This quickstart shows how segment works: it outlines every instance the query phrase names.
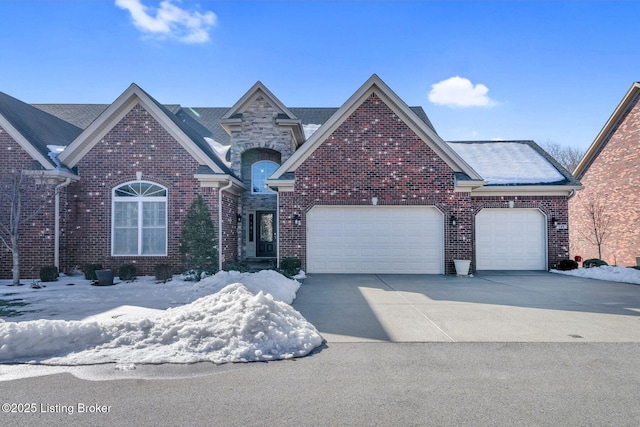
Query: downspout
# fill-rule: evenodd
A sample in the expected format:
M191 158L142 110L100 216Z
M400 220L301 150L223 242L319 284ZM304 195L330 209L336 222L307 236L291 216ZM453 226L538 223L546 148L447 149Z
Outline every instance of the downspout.
M55 202L54 223L54 264L58 269L58 271L60 267L59 262L59 258L60 222L60 200L59 193L61 189L67 186L71 183L71 178L66 178L64 182L55 187L55 194L54 198Z
M218 199L219 233L219 246L218 257L219 261L218 270L221 271L222 269L222 247L223 249L222 242L223 233L222 202L222 195L224 191L230 188L233 184L233 183L230 177L228 184L226 186L219 188L218 195Z
M276 195L276 252L276 268L280 269L280 235L279 230L280 208L280 193L278 188Z

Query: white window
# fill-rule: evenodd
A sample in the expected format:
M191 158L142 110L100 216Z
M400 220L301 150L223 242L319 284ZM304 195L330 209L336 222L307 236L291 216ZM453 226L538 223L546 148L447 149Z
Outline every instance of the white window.
M141 181L123 184L113 190L112 205L112 256L167 256L167 189L154 183Z
M279 166L277 163L269 161L260 161L252 164L252 193L268 193L273 192L266 186L265 182L277 169Z

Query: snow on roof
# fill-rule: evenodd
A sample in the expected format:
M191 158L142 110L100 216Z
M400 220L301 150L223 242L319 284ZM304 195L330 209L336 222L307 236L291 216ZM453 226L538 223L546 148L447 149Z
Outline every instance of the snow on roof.
M449 142L450 146L477 172L491 185L536 184L546 184L559 182L565 180L565 176L559 171L541 154L526 142Z
M204 137L205 140L222 161L227 167L231 167L231 162L227 160L226 156L230 148L230 145L224 145L220 143L209 137Z
M321 125L322 124L303 124L303 128L306 140L307 139L311 136L311 135L316 132Z

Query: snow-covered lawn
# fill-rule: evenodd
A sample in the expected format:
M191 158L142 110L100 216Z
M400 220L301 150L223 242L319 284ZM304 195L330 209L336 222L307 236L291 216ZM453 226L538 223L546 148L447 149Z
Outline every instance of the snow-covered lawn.
M620 282L635 284L640 284L640 271L633 268L614 266L600 266L602 267L582 268L567 271L551 270L551 272L561 274L607 281Z
M304 356L324 342L317 329L291 307L300 283L273 271L266 270L256 273L220 272L199 282L182 281L178 276L166 283L155 283L154 277L141 277L130 283L122 282L110 287L94 286L82 276L61 277L55 282L45 283L43 288L35 289L28 285L16 287L8 285L11 281L0 281L0 363L20 362L53 365L80 365L113 362L126 366L138 363L190 363L204 361L218 363L274 360Z

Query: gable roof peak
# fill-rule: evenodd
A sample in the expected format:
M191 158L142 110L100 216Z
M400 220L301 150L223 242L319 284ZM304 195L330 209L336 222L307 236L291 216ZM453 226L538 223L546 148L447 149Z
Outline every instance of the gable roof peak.
M587 171L600 152L609 140L620 122L624 119L631 109L640 99L640 82L634 82L612 114L587 150L574 171L573 174L577 179L581 179Z
M298 118L259 80L227 111L227 112L222 118L223 121L231 118L237 114L242 113L255 98L261 93L266 97L268 102L280 113L285 115L290 119L295 120Z

